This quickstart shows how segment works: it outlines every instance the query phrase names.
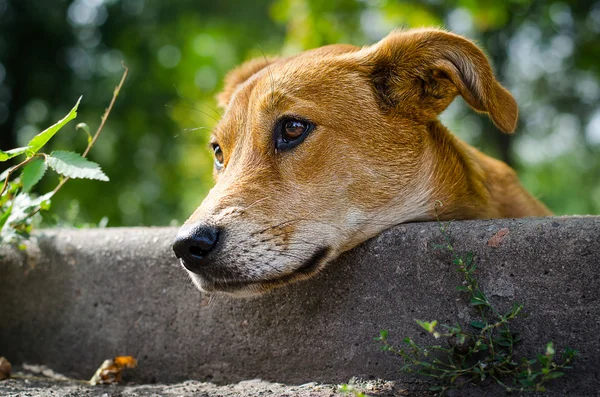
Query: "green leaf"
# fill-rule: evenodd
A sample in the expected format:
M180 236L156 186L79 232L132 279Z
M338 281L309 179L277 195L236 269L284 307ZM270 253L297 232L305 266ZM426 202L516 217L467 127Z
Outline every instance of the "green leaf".
M0 231L8 219L12 211L13 205L7 208L7 209L0 217Z
M552 356L555 354L555 350L554 347L553 342L548 342L546 348L546 355L548 356Z
M474 321L476 320L470 322L470 324L471 326L478 329L482 329L485 328L486 325L482 322L480 321Z
M3 241L13 242L20 236L27 236L30 229L33 215L39 211L48 208L50 204L50 200L54 193L50 192L44 195L33 199L30 194L21 193L17 194L12 201L12 205L10 213L7 219L5 220L0 233Z
M516 302L514 302L512 307L511 308L505 315L505 317L513 316L517 313L521 311L523 308L524 307Z
M519 381L523 386L527 387L531 387L535 385L535 382L533 380L527 379L519 379Z
M463 333L459 333L457 334L456 335L456 344L459 345L464 345L467 339L467 335L466 335Z
M495 340L495 343L500 346L505 347L510 347L512 344L512 342L507 340Z
M465 266L470 266L473 262L474 255L473 252L468 252L464 261L465 262Z
M433 333L437 324L438 324L437 320L435 320L431 322L426 322L418 320L414 320L418 323L417 324L430 333Z
M444 324L442 324L442 327L452 334L456 334L461 332L462 330L459 324L456 324L456 326L452 326Z
M489 306L489 304L487 302L479 300L475 298L472 298L470 302L472 306Z
M456 289L457 291L462 292L469 292L469 288L466 286L460 285L462 286L457 286Z
M546 380L555 379L564 376L565 374L564 372L556 371L554 372L549 373L546 375L544 375L544 379Z
M83 123L78 123L76 126L76 130L82 129L86 134L87 135L87 139L88 145L91 144L91 143L93 139L89 126L85 123L81 122Z
M563 358L566 359L571 359L577 355L578 355L578 351L570 348L568 347L566 347L563 352Z
M0 162L3 162L26 152L29 148L30 147L20 147L22 148L17 148L5 151L0 151Z
M516 343L522 341L522 337L518 336L517 336L516 332L515 335L513 337L513 343Z
M64 176L72 178L78 178L91 179L103 181L109 181L109 179L103 172L98 164L90 161L73 152L59 151L54 151L48 157L46 161L48 165L58 173Z
M82 97L79 97L78 101L68 114L62 119L55 124L40 133L28 142L27 156L30 157L36 153L66 124L77 116L77 110Z
M23 185L23 192L29 192L33 186L35 186L41 179L47 170L47 166L45 162L41 158L37 158L29 163L23 168L21 175L21 181Z

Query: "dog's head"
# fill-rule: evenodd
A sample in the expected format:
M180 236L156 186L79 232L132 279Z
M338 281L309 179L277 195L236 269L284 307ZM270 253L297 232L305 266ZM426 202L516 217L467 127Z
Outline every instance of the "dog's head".
M174 244L174 250L198 287L207 291L221 291L242 295L262 292L315 274L331 259L391 226L406 221L431 219L433 215L432 170L428 153L428 127L458 94L475 110L487 113L501 130L512 131L515 127L517 111L514 99L495 79L485 56L472 42L441 30L424 29L393 33L375 45L362 48L346 45L334 45L311 50L289 58L252 60L231 72L218 99L225 112L212 137L216 184L179 232Z

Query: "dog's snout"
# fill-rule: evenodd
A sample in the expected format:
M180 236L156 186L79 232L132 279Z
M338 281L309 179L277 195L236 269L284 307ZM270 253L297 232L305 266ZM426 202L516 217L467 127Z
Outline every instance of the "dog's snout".
M173 244L173 249L177 257L182 260L184 266L192 272L197 273L203 268L207 266L209 262L209 256L218 242L220 232L216 226L201 224L182 228L177 235Z

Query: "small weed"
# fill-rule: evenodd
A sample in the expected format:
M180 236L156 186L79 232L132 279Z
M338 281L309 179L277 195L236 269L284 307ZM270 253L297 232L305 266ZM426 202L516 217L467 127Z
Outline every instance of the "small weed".
M350 394L354 396L355 397L370 397L365 394L357 389L354 385L350 384L343 384L338 387L339 391L346 394Z
M548 342L543 353L538 354L536 358L516 358L513 348L521 339L518 333L512 330L510 326L514 319L522 313L523 305L514 303L510 310L503 313L491 304L475 277L476 266L472 251L463 256L457 253L451 243L447 230L450 222L444 224L438 219L438 223L445 243L436 247L450 252L456 269L464 278L463 283L455 289L460 292L467 295L470 305L477 313L476 319L467 326L442 324L440 331L436 320L429 322L416 320L417 324L436 339L444 338L448 339L448 345L421 346L410 338L403 339L403 348L397 348L388 343L388 331L381 331L376 340L383 343L382 349L399 355L405 361L401 371L417 374L435 379L439 384L429 389L438 392L441 397L447 390L459 388L468 384L481 385L485 380L494 382L505 388L507 392L542 392L546 390L546 383L554 379L564 376L563 370L568 369L578 351L566 348L558 361L553 342Z
M99 165L86 159L87 155L99 136L103 128L128 73L126 67L121 80L115 89L109 106L101 118L101 123L93 136L90 132L89 127L84 123L78 124L76 128L84 131L88 138L88 146L82 155L74 152L64 151L55 151L49 154L40 151L55 135L62 128L77 116L77 111L81 98L64 118L40 133L28 142L27 146L6 151L0 151L0 163L24 154L25 159L16 165L9 168L0 175L0 243L21 243L24 238L28 238L32 228L33 219L35 215L50 208L51 204L51 199L70 178L82 178L108 181L108 177L104 174ZM40 196L34 196L31 192L32 188L40 181L49 167L57 172L60 178L59 182L53 190ZM23 248L22 244L18 247Z

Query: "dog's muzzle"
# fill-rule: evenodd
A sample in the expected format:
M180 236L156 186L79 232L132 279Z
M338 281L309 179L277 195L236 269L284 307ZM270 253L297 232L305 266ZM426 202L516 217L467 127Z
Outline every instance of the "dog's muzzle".
M185 226L180 229L175 239L172 247L176 255L182 262L186 269L194 273L199 274L209 266L211 262L211 254L215 249L219 241L220 230L215 226L204 224L192 224L194 225Z

